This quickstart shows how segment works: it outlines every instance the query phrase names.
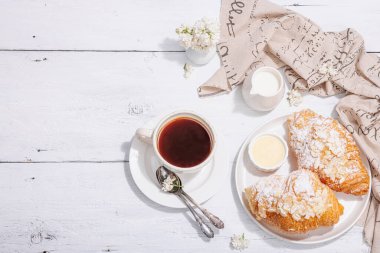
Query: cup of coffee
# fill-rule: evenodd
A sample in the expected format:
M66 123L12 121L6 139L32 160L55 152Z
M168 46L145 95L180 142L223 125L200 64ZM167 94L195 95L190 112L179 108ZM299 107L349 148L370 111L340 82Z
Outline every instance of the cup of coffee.
M154 152L162 164L173 171L180 173L186 173L197 172L211 160L215 152L216 140L214 131L211 125L201 116L195 113L187 111L182 111L169 114L161 119L154 129L141 128L137 129L136 133L140 140L153 145Z

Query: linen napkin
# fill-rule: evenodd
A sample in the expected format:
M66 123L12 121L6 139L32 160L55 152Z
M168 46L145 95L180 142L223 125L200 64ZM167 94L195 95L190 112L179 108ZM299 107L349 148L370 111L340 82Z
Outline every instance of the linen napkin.
M340 32L325 32L311 20L297 13L265 0L222 0L220 19L221 39L217 46L222 66L209 80L198 88L198 95L204 96L227 92L243 82L248 73L262 66L285 67L285 75L293 89L321 96L327 96L345 92L349 95L340 100L336 108L342 123L353 135L358 143L364 151L372 168L373 186L372 190L373 196L364 228L366 241L372 245L372 253L380 253L380 210L377 203L380 199L380 58L375 55L366 53L363 40L359 33L350 28Z
M380 104L378 100L356 95L349 95L341 99L336 109L342 122L346 127L347 130L352 133L357 142L362 148L366 154L371 168L372 178L372 193L373 193L364 227L364 238L367 243L372 246L372 252L376 253L380 252L380 211L378 202L380 199L380 178L379 174L380 168L380 158Z

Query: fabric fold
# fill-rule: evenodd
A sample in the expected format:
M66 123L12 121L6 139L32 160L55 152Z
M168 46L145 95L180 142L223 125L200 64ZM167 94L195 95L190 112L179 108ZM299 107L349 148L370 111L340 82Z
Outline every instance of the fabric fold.
M226 74L223 68L221 68L207 81L207 85L199 87L198 89L198 93L201 97L209 95L213 95L224 92L228 92L232 90L231 87L227 81Z

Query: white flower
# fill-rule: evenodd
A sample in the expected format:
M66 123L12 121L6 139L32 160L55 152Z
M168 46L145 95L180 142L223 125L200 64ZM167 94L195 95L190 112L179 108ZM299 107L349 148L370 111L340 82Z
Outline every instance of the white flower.
M192 45L192 39L193 39L192 35L184 33L185 34L180 34L179 37L179 44L186 49L190 48Z
M318 72L324 75L329 75L329 77L332 77L338 74L338 70L333 66L331 62L329 62L324 64L319 68Z
M287 99L289 103L290 106L298 106L302 103L303 99L301 94L298 90L294 89L292 89L286 94L288 94Z
M328 73L328 69L327 64L322 65L319 69L319 73L323 74L324 75Z
M236 235L234 234L231 238L231 245L233 249L238 250L240 251L245 249L248 248L249 244L249 240L245 238L244 232L242 235Z
M193 70L193 68L191 64L185 63L183 67L184 71L184 76L187 80L189 78Z
M329 74L330 76L334 76L338 74L338 70L336 68L332 67L330 68L329 69Z
M193 40L192 32L192 28L186 25L182 25L176 29L176 33L178 34L179 38L179 44L186 49L190 48L192 44L192 38Z
M183 24L179 27L177 29L176 27L176 32L177 34L186 33L191 34L192 30L193 29L188 26Z
M172 190L175 185L173 183L176 179L177 178L173 177L168 176L167 179L166 177L162 184L162 190L166 192L168 192Z
M204 50L208 50L216 45L219 39L220 33L218 24L204 17L203 19L196 21L193 27L185 26L187 25L182 25L176 29L176 33L177 33L179 37L179 41L180 45L186 49L191 48L199 51Z

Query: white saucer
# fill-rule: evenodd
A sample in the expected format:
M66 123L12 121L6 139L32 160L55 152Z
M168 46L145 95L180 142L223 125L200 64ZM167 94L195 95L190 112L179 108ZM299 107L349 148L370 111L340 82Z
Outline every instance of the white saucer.
M288 116L283 116L268 122L253 132L246 140L240 149L236 164L235 173L235 178L236 188L241 202L247 213L258 226L270 234L285 241L300 244L313 244L325 242L333 239L341 235L350 229L359 219L368 204L370 193L364 196L359 197L342 193L336 193L338 200L344 207L344 212L338 223L330 227L323 227L304 234L295 234L283 232L267 224L263 221L258 221L253 217L248 208L243 192L245 188L253 184L259 179L273 174L288 175L292 168L296 168L296 159L293 154L289 151L288 159L277 171L272 173L262 172L254 168L249 159L249 155L247 151L247 147L250 140L259 134L266 133L275 133L287 140L288 138L286 122ZM361 158L369 174L370 172L367 160L361 150Z
M156 179L155 172L157 168L161 165L153 152L153 147L139 140L135 135L132 141L130 150L129 159L130 171L135 182L139 189L150 199L155 202L164 206L175 208L186 208L185 206L177 196L162 191ZM216 142L214 158L203 168L199 172L190 174L178 174L182 182L184 187L183 189L199 203L203 203L213 196L220 188L227 176L229 164L228 155L223 140L216 131ZM153 128L160 119L157 118L147 123L144 127Z

